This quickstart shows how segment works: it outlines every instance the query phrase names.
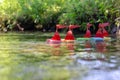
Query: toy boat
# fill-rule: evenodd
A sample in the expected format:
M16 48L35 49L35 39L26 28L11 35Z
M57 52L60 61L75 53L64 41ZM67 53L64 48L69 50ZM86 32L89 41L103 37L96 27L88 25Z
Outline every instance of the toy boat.
M83 41L90 40L90 38L76 38L76 41Z
M109 23L101 23L99 24L99 28L97 32L96 33L95 37L91 37L91 33L90 30L89 30L92 25L93 24L88 23L87 26L86 34L85 34L83 38L77 38L75 41L75 38L72 32L72 29L78 28L80 26L76 25L69 25L68 29L69 27L69 29L64 39L61 39L59 33L58 34L58 29L66 28L66 26L62 25L56 25L56 32L55 32L53 37L51 39L47 39L46 42L49 44L60 44L61 42L65 42L69 43L74 42L78 42L89 41L93 42L106 41L110 41L111 39L112 38L108 37L109 34L108 33L105 29L105 27L109 25Z
M63 38L62 41L63 42L74 42L75 40L74 36L71 30L69 30L66 35L64 40Z
M104 41L112 41L111 37L104 37Z
M102 41L103 43L104 39L105 38L96 37L93 37L89 38L77 38L76 41L77 43L81 43L83 42L90 41L92 43L101 42Z
M84 38L80 37L82 38L76 38L76 42L78 43L82 43L87 41L96 42L103 41L108 42L112 40L111 37L103 37L105 38L97 37L86 38L82 37Z
M109 23L101 23L99 24L99 28L97 32L96 33L95 37L91 37L91 33L89 29L92 25L93 24L87 23L87 29L85 34L83 38L77 38L76 41L79 42L88 41L88 40L92 42L106 41L111 41L111 38L107 36L109 36L109 35L107 31L105 29L106 26L109 26Z
M78 28L80 26L76 25L71 25L70 24L69 29L64 39L62 39L62 43L63 42L71 43L72 41L72 43L75 42L75 38L73 34L72 29Z
M56 25L56 31L51 39L47 39L46 42L48 44L60 44L61 42L61 38L58 32L58 29L61 29L67 27L63 25Z
M91 34L90 30L89 30L92 25L93 24L87 23L87 29L85 34L83 38L77 38L76 41L79 42L89 41L91 36Z
M58 40L47 39L46 42L48 44L60 44L61 42L62 41Z
M53 37L51 39L47 39L46 42L48 44L60 44L61 42L60 36L58 32L55 32Z
M104 38L96 37L91 37L90 40L91 43L104 42Z

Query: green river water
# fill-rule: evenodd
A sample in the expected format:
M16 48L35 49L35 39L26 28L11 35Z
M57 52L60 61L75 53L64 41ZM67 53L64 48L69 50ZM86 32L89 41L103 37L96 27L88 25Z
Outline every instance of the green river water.
M104 42L104 45L96 44L99 46L94 45L90 46L89 42L83 42L72 44L73 43L68 44L64 43L56 47L57 46L51 46L45 43L45 40L51 37L51 35L47 37L47 32L46 34L40 33L1 33L0 36L0 80L119 80L120 78L120 42L119 40L109 41ZM71 50L71 46L73 48L74 46L74 50ZM69 48L67 47L70 46Z

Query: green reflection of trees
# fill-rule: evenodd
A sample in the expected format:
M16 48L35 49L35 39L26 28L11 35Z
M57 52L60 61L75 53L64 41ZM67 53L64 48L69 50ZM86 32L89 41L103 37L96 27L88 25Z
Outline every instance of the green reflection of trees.
M5 34L0 36L0 79L3 80L51 80L49 79L56 80L68 80L72 77L73 77L79 73L75 71L77 70L70 71L68 68L66 68L70 63L73 60L66 60L66 57L64 56L52 56L51 51L52 53L52 48L46 45L41 44L32 38L35 38L33 37L30 38L31 40L27 39L26 38L24 35L18 35L14 36L8 33L7 35ZM62 51L63 53L66 51ZM32 40L33 40L32 42L30 41ZM80 69L81 71L81 68Z

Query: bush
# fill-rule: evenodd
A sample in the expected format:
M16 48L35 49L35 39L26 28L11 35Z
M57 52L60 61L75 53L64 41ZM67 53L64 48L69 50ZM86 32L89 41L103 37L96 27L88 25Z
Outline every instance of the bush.
M6 19L7 21L8 28L12 29L14 26L13 27L14 22L18 21L26 30L30 30L35 29L36 25L38 30L40 27L41 29L45 29L46 31L53 30L55 29L55 25L58 24L67 24L65 25L76 24L81 25L80 29L84 31L86 30L86 23L90 22L91 23L95 24L96 23L108 22L113 23L114 19L118 17L119 17L120 13L120 5L119 7L120 1L118 0L119 1L113 0L29 0L31 1L25 0L5 0L1 3L0 4L0 11L1 16L7 16L5 17L1 17L3 18L2 20ZM94 25L93 29L96 29L96 25ZM5 26L4 24L3 26ZM39 28L38 27L39 25Z

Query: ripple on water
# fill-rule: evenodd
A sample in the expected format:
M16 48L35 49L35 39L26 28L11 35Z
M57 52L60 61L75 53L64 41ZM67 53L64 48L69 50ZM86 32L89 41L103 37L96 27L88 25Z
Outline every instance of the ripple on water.
M120 74L120 71L116 70L108 71L94 70L95 71L91 71L81 80L119 80L120 79L120 75L119 77Z
M65 80L71 79L74 80L83 80L116 80L120 79L120 55L118 51L120 50L120 47L118 43L115 47L111 45L112 43L107 46L105 54L104 52L95 52L95 48L85 48L85 47L84 43L79 45L78 50L79 51L75 51L75 55L69 56L70 55L58 56L59 60L55 58L52 57L52 55L48 55L49 52L50 53L51 53L56 50L51 51L49 51L53 49L47 45L44 44L44 42L39 42L39 40L36 41L34 36L34 41L31 36L29 39L25 38L24 40L24 35L19 38L19 36L14 37L16 38L11 38L11 36L10 35L8 39L7 37L1 39L0 46L0 54L1 52L0 59L1 57L0 66L0 77L5 77L3 78L9 77L6 79L14 80L14 79L18 80L17 79L25 80L23 79L30 80L40 80L44 79L44 80L49 78L52 80L60 80L58 79ZM43 52L47 54L47 55L42 56ZM60 50L62 51L66 50L64 49L65 50ZM113 50L114 52L111 51ZM70 59L71 57L71 61Z

